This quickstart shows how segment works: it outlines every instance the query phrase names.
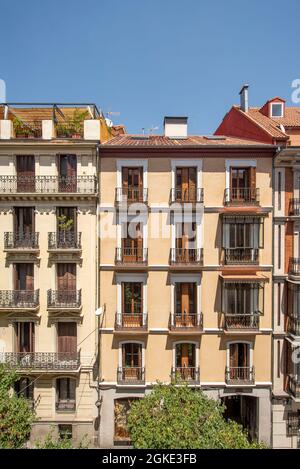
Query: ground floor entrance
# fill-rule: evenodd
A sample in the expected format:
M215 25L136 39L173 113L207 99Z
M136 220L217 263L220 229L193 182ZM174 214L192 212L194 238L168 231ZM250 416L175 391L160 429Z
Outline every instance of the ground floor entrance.
M230 419L235 421L243 426L243 427L248 433L250 441L258 439L258 398L250 396L237 395L233 396L227 396L222 398L222 403L226 407L224 415L226 419Z

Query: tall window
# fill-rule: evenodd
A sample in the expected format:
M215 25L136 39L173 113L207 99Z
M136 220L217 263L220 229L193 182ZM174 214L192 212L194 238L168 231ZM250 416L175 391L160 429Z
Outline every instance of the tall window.
M142 288L143 284L139 282L122 282L122 294L123 298L122 313L126 315L138 315L142 313Z
M15 338L16 352L21 353L33 353L34 351L35 333L34 322L15 322Z
M60 378L56 380L56 409L63 411L75 411L75 404L76 380L73 378Z
M184 168L176 167L176 182L175 197L175 201L191 202L195 202L197 200L196 196L197 188L197 171L195 167L182 167Z
M122 191L123 195L127 196L128 201L139 202L143 202L143 167L136 167L132 168L128 167L122 167Z
M14 384L14 389L16 393L18 396L22 396L26 399L33 401L34 397L34 383L32 378L26 377L21 377L21 378L17 380Z
M230 167L230 198L233 202L234 200L241 201L248 201L255 200L256 196L255 190L256 190L256 167L247 167L243 168L237 167Z
M17 182L17 192L35 192L35 160L34 155L17 155L16 160Z
M241 315L246 314L263 313L264 295L264 291L263 286L259 282L249 283L238 282L234 283L228 282L223 282L222 299L222 312L225 314L234 314Z
M67 358L70 355L75 355L77 348L77 324L74 322L57 322L57 350L60 355L66 354Z
M139 223L127 222L129 223L121 225L123 229L122 238L122 258L123 262L143 261L143 242L142 225L139 221Z
M59 192L76 192L77 188L77 159L76 155L72 154L63 154L58 156L59 180Z
M196 314L197 310L196 294L197 294L197 283L176 283L175 290L175 311L177 316L191 315Z

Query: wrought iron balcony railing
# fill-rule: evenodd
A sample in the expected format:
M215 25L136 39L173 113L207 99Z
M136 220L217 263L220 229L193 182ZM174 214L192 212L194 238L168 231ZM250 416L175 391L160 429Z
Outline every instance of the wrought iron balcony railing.
M250 385L255 383L255 379L254 368L253 366L249 367L250 366L244 367L233 367L229 366L231 367L226 367L225 374L225 379L227 384L239 385L240 384L244 385L248 384Z
M61 399L56 402L56 410L59 411L70 412L74 412L76 408L76 401L73 399L65 399L63 400Z
M259 203L259 189L257 188L229 188L225 189L225 204L242 205L247 204L254 205L258 205Z
M0 308L29 308L33 309L39 307L39 289L35 290L0 290Z
M171 250L170 257L170 261L171 265L182 264L202 264L203 262L203 249L201 248L197 249L187 248L189 249L183 248L172 248Z
M148 249L146 248L133 247L126 248L128 247L124 247L120 248L116 248L116 264L147 264L148 258Z
M289 272L291 275L298 276L300 275L300 258L298 258L292 257L294 258L290 258L289 267Z
M289 214L293 216L299 216L300 214L300 199L298 198L292 198L290 201Z
M300 398L300 377L296 375L289 375L288 378L288 390L292 396L293 396L296 398Z
M95 176L64 177L62 176L26 176L22 175L12 176L2 176L0 178L0 193L3 194L32 193L47 195L48 194L74 193L79 194L95 194L97 191L97 180Z
M259 330L260 318L261 313L259 312L255 312L257 313L247 314L225 314L225 328L231 330L252 329Z
M182 381L196 384L200 382L200 368L198 367L192 367L188 366L190 367L172 367L171 372L171 379L175 381Z
M20 121L20 123L14 123L13 126L14 130L15 138L20 139L37 139L42 138L42 122L40 121L30 121L26 120L28 121Z
M139 187L133 188L126 188L122 187L124 188L116 188L115 198L116 204L123 204L128 203L126 204L140 203L147 204L148 202L148 189Z
M72 231L60 231L58 232L52 232L48 233L48 249L51 250L64 249L68 250L72 249L81 250L81 233L76 233Z
M224 248L225 257L224 258L225 264L257 264L259 260L259 249L255 248L243 247L237 247L233 248Z
M288 332L296 336L300 336L300 318L291 316L288 316L287 328Z
M55 290L49 289L47 293L47 308L81 308L81 290Z
M189 313L184 312L184 313L170 313L169 328L172 330L189 330L193 329L202 330L203 328L203 314L201 313Z
M9 232L4 232L4 249L39 249L39 233L27 232L15 232L17 233Z
M204 192L203 188L186 189L180 188L173 188L172 190L171 188L170 201L172 203L203 203L204 197Z
M117 372L117 380L118 384L144 384L145 382L145 368L143 367L118 367Z
M63 352L4 352L1 357L5 364L18 369L39 370L77 370L80 365L80 352L67 353Z
M118 330L142 330L140 329L146 330L147 328L148 322L148 318L147 313L142 313L136 312L138 313L116 313L115 329Z

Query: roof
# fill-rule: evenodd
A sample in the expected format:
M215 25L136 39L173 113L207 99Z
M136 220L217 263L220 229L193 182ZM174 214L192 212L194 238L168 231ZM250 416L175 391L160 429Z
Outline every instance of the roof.
M238 111L260 126L264 130L274 138L283 139L287 139L287 135L284 131L280 129L280 125L282 125L286 128L295 128L300 127L300 107L285 107L285 116L283 117L272 118L265 115L259 110L262 108L254 107L249 107L248 112L242 111L239 106L234 106Z
M264 147L268 148L273 146L250 140L232 137L214 136L189 136L186 138L172 138L159 135L153 135L149 136L125 134L116 136L102 145L102 147L147 147L151 148L160 147L188 147L211 146L217 146L221 147L228 146L243 146L243 145Z
M15 116L24 121L31 121L52 120L53 116L53 107L17 107L9 106L8 118L12 120ZM86 113L85 119L92 118L88 111L87 107L67 107L59 106L59 110L56 110L56 117L58 121L64 120L63 115L67 119L73 117L74 111L77 110L81 113ZM4 119L4 106L0 106L0 119Z

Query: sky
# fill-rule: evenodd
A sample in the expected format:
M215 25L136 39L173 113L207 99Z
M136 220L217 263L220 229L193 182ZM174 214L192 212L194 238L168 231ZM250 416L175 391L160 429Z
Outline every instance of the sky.
M300 77L299 15L300 11L300 0L205 0L13 0L0 0L1 35L0 44L0 78L6 82L7 102L94 102L104 113L111 111L121 113L113 117L114 124L125 124L128 133L141 133L143 128L160 127L152 133L163 133L163 116L168 115L189 116L189 134L212 134L231 105L239 103L239 92L244 82L249 84L249 105L260 106L271 97L280 96L291 106L292 81Z

